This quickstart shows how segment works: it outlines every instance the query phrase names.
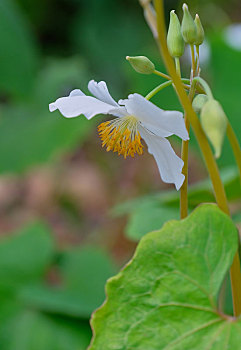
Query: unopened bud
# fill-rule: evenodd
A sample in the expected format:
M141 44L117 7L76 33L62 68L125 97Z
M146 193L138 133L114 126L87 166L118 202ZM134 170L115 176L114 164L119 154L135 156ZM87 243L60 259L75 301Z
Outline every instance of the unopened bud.
M198 94L194 99L192 103L192 106L195 112L198 114L201 112L202 108L207 101L208 99L207 95L203 94Z
M196 42L195 40L195 45L199 46L203 43L204 39L205 36L203 27L199 16L197 15L199 14L196 14L194 22L196 26L197 33Z
M227 127L227 118L225 113L220 103L213 99L209 99L204 105L201 111L200 119L202 127L213 147L215 152L215 157L218 158L220 157L223 143Z
M136 72L143 74L151 74L155 71L155 67L154 65L147 57L143 56L137 56L129 57L131 56L126 56L126 58L130 63Z
M188 7L184 2L183 7L183 18L181 26L182 35L184 39L185 42L191 45L193 45L195 42L197 38L197 31L196 26L192 17L188 9Z
M184 48L185 44L181 33L181 26L178 18L173 9L170 13L170 20L167 37L167 44L169 52L172 57L180 57L182 56L184 52Z

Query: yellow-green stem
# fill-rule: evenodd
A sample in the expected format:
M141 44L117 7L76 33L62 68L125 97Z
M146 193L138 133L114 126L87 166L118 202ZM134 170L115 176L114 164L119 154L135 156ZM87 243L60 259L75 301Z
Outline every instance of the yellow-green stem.
M189 140L185 140L187 141L182 141L182 144L181 157L184 163L182 171L182 173L185 177L185 179L182 186L180 190L180 218L182 219L186 217L187 217L188 213L188 158ZM185 122L186 128L189 134L190 128L190 124L189 120L185 115Z
M171 80L171 77L167 75L166 74L156 70L155 69L153 73L164 78L168 80Z
M192 80L193 76L194 77L196 69L195 59L195 55L194 46L193 43L191 46L190 44L191 52L191 59L192 63L191 74L190 80Z
M179 76L180 78L181 76L180 60L179 57L175 57L175 61L176 71Z
M240 147L239 142L233 129L230 123L228 123L227 130L227 135L231 146L234 154L235 158L239 171L240 177L240 182L241 180L241 151Z
M197 76L201 75L200 74L200 54L199 45L196 45L197 60Z
M182 219L188 216L188 162L189 144L189 140L184 141L183 139L182 144L181 157L184 163L183 170L182 168L182 173L185 177L185 179L182 186L180 190L180 218ZM195 87L196 83L192 84L191 88L189 92L189 99L192 103L195 93ZM185 113L184 121L189 135L190 129L190 123L189 119Z
M155 95L159 92L167 87L172 85L172 80L169 80L159 85L151 91L144 97L148 100L149 100ZM182 79L182 82L185 83L189 83L189 80L187 79ZM186 88L184 89L190 89L190 86L185 84L182 85Z
M163 0L155 0L155 5L157 16L157 25L160 49L161 49L163 60L175 86L178 96L193 129L201 150L212 182L213 188L218 206L227 214L230 215L225 192L219 173L217 165L206 137L202 129L198 118L192 107L191 103L182 85L181 79L176 73L174 64L167 48L166 39L166 31L163 8ZM234 313L235 317L241 315L241 279L239 257L238 252L237 252L230 270L232 289Z
M185 177L185 179L182 186L180 190L180 218L182 219L188 216L188 162L189 144L189 140L184 141L184 139L182 142L181 157L184 163L182 171L182 173ZM191 103L193 99L195 94L195 83L191 85L191 88L189 92L189 99ZM191 81L194 69L195 69L195 57L193 48L193 44L192 47L192 68L190 80ZM184 119L187 131L190 132L190 122L188 117L185 113Z

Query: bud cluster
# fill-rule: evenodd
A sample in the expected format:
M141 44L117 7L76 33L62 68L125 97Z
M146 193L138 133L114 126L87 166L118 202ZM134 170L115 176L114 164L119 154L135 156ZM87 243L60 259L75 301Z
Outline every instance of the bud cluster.
M167 37L167 43L169 52L172 57L178 58L183 55L185 43L191 45L195 45L199 47L204 41L204 30L201 23L200 19L197 14L194 21L190 13L186 4L183 4L183 17L181 25L179 20L173 9L170 13L170 20Z

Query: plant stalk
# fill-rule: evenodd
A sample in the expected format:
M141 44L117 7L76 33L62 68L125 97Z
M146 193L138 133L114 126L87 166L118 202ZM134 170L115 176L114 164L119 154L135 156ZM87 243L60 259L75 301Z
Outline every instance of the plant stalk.
M148 100L149 100L155 95L159 92L167 87L172 85L173 84L172 80L169 80L167 81L163 83L162 83L155 88L151 91L144 97ZM187 79L182 79L182 82L185 83L189 83L189 80ZM183 84L186 89L190 89L190 87L191 86Z
M217 165L206 137L202 129L198 118L192 107L191 103L182 85L181 78L177 75L174 64L170 55L169 54L166 42L166 30L164 18L163 0L155 0L155 5L157 17L157 25L160 49L162 53L162 56L168 72L172 78L174 84L180 101L183 107L193 129L201 150L212 182L213 188L218 206L222 210L227 214L230 215L229 209L226 196ZM239 316L241 313L241 278L239 256L237 252L230 270L232 289L234 313L234 316Z
M241 151L240 147L239 142L233 129L230 123L228 121L227 130L227 135L231 146L234 154L235 158L239 171L240 177L240 182L241 180Z
M184 141L182 139L181 157L184 163L182 171L182 173L185 177L185 179L182 186L180 190L180 218L182 219L188 216L188 162L189 144L189 140ZM191 86L188 97L189 97L190 102L192 102L195 94L195 83L192 83ZM192 67L190 81L191 81L193 73L195 70L195 58L193 46L191 48L192 53L191 58L192 56ZM190 123L189 119L185 113L184 118L184 120L186 128L188 132L189 135L190 132Z

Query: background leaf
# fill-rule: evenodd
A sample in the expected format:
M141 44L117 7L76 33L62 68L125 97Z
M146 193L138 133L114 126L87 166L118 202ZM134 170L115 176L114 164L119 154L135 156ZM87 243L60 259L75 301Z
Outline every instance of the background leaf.
M111 214L114 216L128 215L127 224L125 228L125 232L127 237L132 240L137 241L144 235L149 232L160 228L166 221L179 218L179 192L174 190L172 191L164 191L151 195L140 197L117 205L112 209ZM215 202L215 198L213 194L212 186L210 180L204 180L189 187L188 194L189 208L194 208L202 202ZM236 167L227 167L220 172L228 199L233 201L237 199L241 198L241 192L239 174Z
M43 277L52 260L53 248L53 241L46 226L40 223L36 223L24 229L16 235L5 238L0 242L0 289L15 289L25 285L26 282L33 283L39 280L39 278Z
M75 248L61 253L57 252L50 232L46 225L39 223L34 223L16 234L0 240L0 350L43 350L47 348L55 350L85 350L90 340L89 318L94 309L100 306L104 299L104 286L108 278L115 273L116 269L108 255L99 248L88 246L81 249Z
M225 43L224 38L223 31L215 32L210 36L212 48L212 70L213 68L211 84L214 92L214 96L220 101L229 120L240 142L241 142L240 123L240 80L237 74L240 70L241 51L233 49ZM226 138L223 148L222 155L219 162L220 165L229 165L233 163L234 159L231 148Z
M32 100L31 104L25 105L3 106L0 121L0 172L4 173L9 172L20 172L25 171L34 165L48 161L60 154L81 145L88 136L96 121L88 121L83 115L78 118L68 119L64 118L59 112L50 113L48 109L48 104L60 96L68 95L73 88L84 86L86 72L84 66L79 59L70 59L68 60L50 61L47 65L40 73L35 88L32 93ZM80 76L83 78L80 83Z
M88 326L89 325L83 322L78 322L71 320L66 320L45 315L32 310L23 310L20 312L15 314L15 316L10 319L6 320L4 326L0 328L0 342L2 350L44 350L48 349L57 350L85 350L88 344L90 331Z
M154 230L160 229L166 221L173 219L179 219L179 209L171 207L166 207L154 202L150 202L146 201L141 205L134 209L130 215L126 228L125 227L126 236L132 240L138 241L147 233Z
M112 276L116 273L116 269L108 255L101 250L91 246L80 249L73 249L67 252L63 253L57 266L59 276L61 281L60 285L50 287L46 285L34 286L29 286L21 291L20 297L25 303L41 310L53 313L67 315L75 317L87 318L88 319L93 311L103 303L105 295L104 290L104 286L108 278Z
M1 61L0 70L0 91L9 94L15 97L26 98L33 89L38 63L37 51L31 33L24 17L14 1L10 0L1 0L0 3L0 63Z

